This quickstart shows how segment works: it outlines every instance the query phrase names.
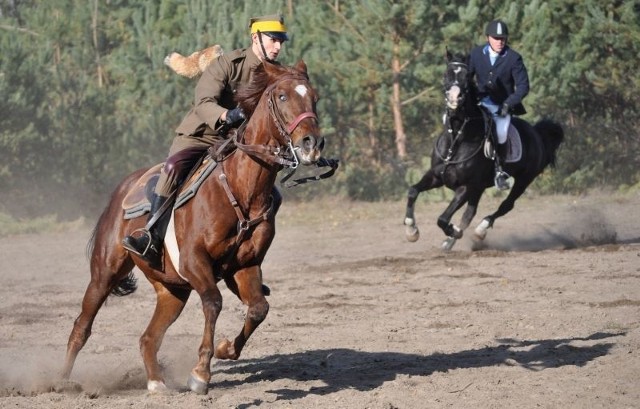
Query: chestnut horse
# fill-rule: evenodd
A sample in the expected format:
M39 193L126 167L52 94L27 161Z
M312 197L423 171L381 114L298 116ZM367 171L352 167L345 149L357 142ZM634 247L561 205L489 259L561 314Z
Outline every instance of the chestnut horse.
M409 188L404 222L407 241L415 242L420 237L414 214L414 206L420 192L444 186L454 191L454 197L443 213L438 217L437 224L447 236L441 247L446 251L450 250L474 217L481 197L486 188L493 186L494 167L493 152L487 148L487 139L491 140L492 121L478 103L478 90L469 75L465 57L455 56L447 50L447 65L444 77L444 88L446 105L445 124L448 130L438 138L432 151L430 168L418 182ZM545 118L533 125L514 116L511 120L511 127L519 133L520 154L507 159L503 169L514 178L514 183L509 193L494 213L486 216L473 232L476 240L483 240L496 219L511 211L516 201L533 181L548 166L555 166L557 150L564 138L564 132L560 124ZM466 204L459 227L451 222L454 213Z
M305 63L301 60L292 68L264 62L255 72L252 82L238 92L239 104L250 118L243 130L232 141L236 149L217 164L215 170L201 185L196 195L173 212L175 236L180 252L179 261L175 267L166 249L162 256L162 267L153 268L140 258L124 249L121 244L122 238L145 225L145 216L124 220L122 205L123 199L147 169L142 169L125 178L116 189L98 221L89 244L91 278L83 299L81 312L75 321L68 343L62 378L68 379L78 354L89 338L95 317L109 294L126 295L136 290L136 281L131 270L136 266L142 271L157 293L155 312L140 339L140 348L148 380L147 387L150 392L167 390L157 357L165 333L182 311L192 290L198 294L202 303L205 324L197 362L188 379L189 388L199 394L207 394L211 377L210 365L213 356L219 359L238 359L249 337L265 318L269 309L262 283L261 265L275 234L275 211L272 195L277 174L282 168L317 164L324 146L316 113L317 94L310 84ZM215 326L222 307L222 296L217 284L221 280L247 307L246 318L239 334L232 342L224 338L214 347Z

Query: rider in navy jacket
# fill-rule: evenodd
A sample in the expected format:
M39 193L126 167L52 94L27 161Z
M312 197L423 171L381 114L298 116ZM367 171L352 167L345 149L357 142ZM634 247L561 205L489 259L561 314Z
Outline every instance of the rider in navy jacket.
M508 31L507 25L502 20L494 20L487 25L485 33L487 37L487 43L476 47L471 50L469 57L469 73L476 81L478 88L480 101L493 115L496 122L498 142L497 151L497 159L496 186L501 190L509 187L506 180L509 176L502 171L501 167L506 155L506 138L511 114L522 115L527 112L521 102L529 91L529 80L527 70L520 54L507 45Z

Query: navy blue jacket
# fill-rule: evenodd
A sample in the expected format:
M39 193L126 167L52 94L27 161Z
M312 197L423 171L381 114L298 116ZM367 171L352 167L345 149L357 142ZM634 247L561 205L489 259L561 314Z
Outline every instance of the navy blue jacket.
M511 108L511 114L522 115L527 112L521 102L529 91L529 78L521 55L508 46L505 47L492 67L489 54L489 45L485 44L472 49L469 56L469 73L472 79L475 77L480 99L488 95L492 101L501 106L505 101Z

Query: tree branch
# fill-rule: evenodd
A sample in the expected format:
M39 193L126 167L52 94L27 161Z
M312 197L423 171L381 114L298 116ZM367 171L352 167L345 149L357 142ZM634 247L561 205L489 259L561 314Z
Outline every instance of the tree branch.
M428 87L419 93L410 98L405 100L401 102L401 105L406 105L420 98L424 95L432 91L433 91L434 88L432 87Z
M33 36L39 36L39 34L35 32L28 29L17 27L6 25L0 25L0 29L2 29L12 31L16 31L23 32L29 34Z

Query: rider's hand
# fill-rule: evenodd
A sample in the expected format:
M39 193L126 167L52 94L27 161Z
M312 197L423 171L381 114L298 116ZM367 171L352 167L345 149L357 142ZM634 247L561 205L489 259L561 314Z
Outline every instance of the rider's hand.
M240 107L238 107L231 110L227 111L226 116L225 123L229 125L229 126L233 126L237 125L242 122L246 118L244 113Z
M503 107L500 109L499 116L501 116L503 117L508 115L510 110L509 104L505 103L501 106Z

